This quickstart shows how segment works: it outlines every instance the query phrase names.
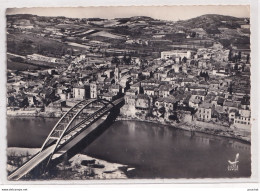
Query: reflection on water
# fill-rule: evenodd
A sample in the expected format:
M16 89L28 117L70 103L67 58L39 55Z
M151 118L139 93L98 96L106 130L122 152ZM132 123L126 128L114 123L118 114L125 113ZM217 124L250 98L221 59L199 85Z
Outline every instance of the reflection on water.
M124 121L120 121L115 123L102 135L94 142L83 151L84 153L113 162L116 162L129 165L136 168L130 176L134 178L179 178L220 177L247 177L251 175L250 145L236 140L199 133L180 130L165 126L144 122ZM227 170L228 160L233 160L237 152L240 153L239 171L235 172L231 172Z
M91 144L82 151L91 156L114 162L125 164L135 168L129 176L133 178L198 178L203 177L207 178L220 177L247 177L251 175L250 145L236 140L199 133L180 130L165 126L151 123L128 121L117 121ZM8 128L8 146L31 147L40 147L50 131L58 119L28 118L8 118L7 122ZM228 160L234 161L236 153L240 153L239 164L239 170L235 172L227 170Z
M26 147L37 148L41 147L44 141L47 137L49 133L59 119L55 118L29 118L31 117L25 118L15 118L11 117L13 118L7 118L7 136L8 144L7 142L8 147L18 146L21 147Z

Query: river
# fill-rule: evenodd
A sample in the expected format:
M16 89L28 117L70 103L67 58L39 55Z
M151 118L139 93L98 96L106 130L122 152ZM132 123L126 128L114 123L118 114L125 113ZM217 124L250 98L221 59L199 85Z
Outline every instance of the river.
M193 133L167 126L144 122L130 121L117 121L93 142L81 152L91 156L112 162L124 164L135 169L127 173L128 177L133 178L200 178L249 177L251 173L251 148L250 144L229 138L215 136L202 133ZM7 133L8 147L32 147L36 148L40 147L58 119L52 118L7 118ZM239 154L238 171L228 171L228 160L234 161L237 152Z

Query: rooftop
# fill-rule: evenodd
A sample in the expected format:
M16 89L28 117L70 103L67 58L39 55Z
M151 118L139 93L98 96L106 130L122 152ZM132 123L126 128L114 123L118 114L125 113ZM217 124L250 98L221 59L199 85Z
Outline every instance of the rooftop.
M205 103L203 103L200 105L198 106L201 108L207 109L211 109L211 104L209 103L203 102Z
M137 97L137 99L149 99L149 97L147 95L143 94L138 94Z

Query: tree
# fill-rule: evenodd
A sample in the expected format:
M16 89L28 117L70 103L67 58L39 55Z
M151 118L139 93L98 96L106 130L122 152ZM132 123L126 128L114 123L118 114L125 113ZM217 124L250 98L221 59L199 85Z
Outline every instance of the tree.
M162 108L158 108L160 109L158 110L162 117L164 117L165 112L165 110L166 112L165 107L160 107Z
M244 73L246 65L244 62L242 65L242 70Z
M204 79L205 77L205 81L209 80L209 76L207 71L206 71L205 75Z
M20 63L24 62L24 59L21 57L13 57L9 59L15 62L20 62Z
M131 59L132 61L131 55L129 55L126 60L126 61L128 65L131 64Z
M184 56L182 60L185 64L187 62L187 58Z
M232 50L229 51L228 60L231 61L232 61Z
M109 53L105 50L104 55L105 57L109 57Z
M238 57L239 62L241 59L241 52L239 50Z
M64 36L62 36L61 41L64 42L66 41L66 37Z
M229 72L231 68L231 64L229 63L227 63L226 68Z
M209 76L207 70L206 72L202 72L201 70L200 75L201 78L202 76L205 80L206 82L209 78Z
M177 121L178 119L179 118L175 115L169 115L169 120Z
M220 42L223 46L224 48L228 48L231 44L230 40L226 39L222 39L221 41L220 39Z
M119 64L120 62L119 58L116 56L115 55L112 59L111 63L114 64Z
M196 37L196 32L192 32L191 35L192 38Z
M234 70L238 70L238 64L236 63L234 67Z
M233 61L236 62L238 61L238 55L236 53L234 57L233 56Z
M232 84L233 83L230 83L228 90L230 94L231 96L233 91Z
M191 60L190 63L190 65L195 65L195 61L193 60Z
M250 57L248 53L247 56L246 61L247 59L246 63L250 63L249 62Z
M127 64L127 60L126 53L124 53L124 55L122 59L122 63Z
M74 51L72 47L70 49L70 54L71 56L74 55Z

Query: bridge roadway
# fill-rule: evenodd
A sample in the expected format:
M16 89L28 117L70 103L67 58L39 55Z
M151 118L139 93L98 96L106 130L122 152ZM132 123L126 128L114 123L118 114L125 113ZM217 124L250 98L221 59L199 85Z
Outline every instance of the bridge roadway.
M42 162L49 157L56 158L67 152L72 146L76 144L95 129L102 121L98 121L98 120L99 119L111 110L113 107L112 105L108 105L105 109L101 109L101 113L94 121L93 118L95 115L100 113L100 112L96 112L92 114L84 120L83 119L84 123L80 123L80 125L77 124L67 135L61 141L62 147L57 150L57 152L52 155L55 148L55 144L49 146L35 155L20 167L18 168L8 176L8 180L18 180L35 168L38 165ZM120 98L112 103L116 106L122 102L124 98ZM99 122L96 125L92 126L95 121ZM80 137L76 139L75 141L75 137ZM86 122L90 122L87 125ZM89 121L92 119L93 121Z
M18 180L29 172L33 169L43 161L51 154L53 149L54 149L55 145L53 145L40 152L39 152L32 158L24 164L18 169L15 171L9 176L8 175L8 180Z

